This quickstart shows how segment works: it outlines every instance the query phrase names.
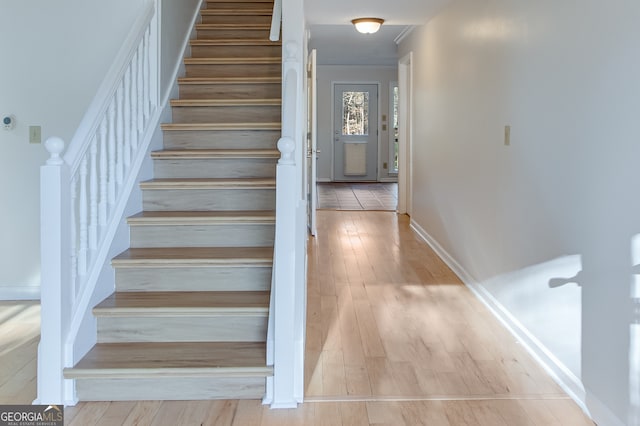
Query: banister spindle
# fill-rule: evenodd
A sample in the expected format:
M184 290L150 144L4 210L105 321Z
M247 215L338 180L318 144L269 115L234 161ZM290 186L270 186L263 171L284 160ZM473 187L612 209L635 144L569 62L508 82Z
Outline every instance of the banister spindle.
M130 163L131 159L131 154L128 148L127 138L125 136L125 124L124 111L126 107L123 101L123 83L121 83L116 92L117 124L118 131L117 134L118 140L122 140L124 145L123 154L123 159L125 168L127 168Z
M85 276L87 271L88 234L87 236L88 226L88 215L87 192L87 158L85 153L81 161L79 173L80 175L80 191L78 199L79 217L79 235L78 268L78 276Z
M88 237L89 241L89 248L92 252L97 249L98 231L98 179L97 156L97 135L94 135L91 142L90 149L89 185L89 233Z
M108 119L109 123L108 130L108 162L109 166L108 187L108 199L109 205L113 207L116 201L116 145L115 122L115 108L113 102L109 105L108 114Z
M144 47L144 103L144 111L145 123L147 122L150 116L150 74L150 32L151 30L149 25L145 32L143 43Z
M122 86L119 86L116 92L116 180L119 189L124 180L124 117L122 103L123 94L122 93Z
M77 199L77 176L75 176L71 179L70 190L70 246L71 274L71 283L72 287L71 294L76 295L77 293L76 283L77 279L78 265L77 238L77 230L78 224L76 219Z
M108 144L107 137L107 132L106 117L100 122L99 133L99 139L100 151L99 156L100 160L99 173L100 196L99 207L99 223L101 228L107 226L107 217L108 211L107 207L108 203L108 192L107 188L108 184L108 168L107 145Z
M131 64L124 73L124 117L125 135L125 139L130 141L131 144L134 148L135 153L135 141L132 135L132 124L131 97Z
M144 84L143 80L144 66L143 62L144 62L143 54L142 50L143 46L142 41L137 50L138 63L137 70L137 86L138 92L137 97L138 105L137 109L138 115L138 126L137 130L139 135L143 134L145 122L144 113Z
M131 142L134 150L137 150L138 142L138 119L137 106L138 108L137 96L138 92L137 87L137 82L138 56L136 51L133 57L130 67L131 79Z

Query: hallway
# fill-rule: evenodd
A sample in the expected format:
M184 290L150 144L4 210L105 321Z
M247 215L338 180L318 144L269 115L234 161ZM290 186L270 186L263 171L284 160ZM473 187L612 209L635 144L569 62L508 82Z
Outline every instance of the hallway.
M435 254L410 230L408 217L386 212L345 212L323 211L318 213L318 237L310 242L309 255L307 337L305 380L305 401L394 401L398 406L385 414L388 424L403 424L406 415L400 407L407 404L429 407L430 416L441 419L436 424L513 425L592 424L569 398Z

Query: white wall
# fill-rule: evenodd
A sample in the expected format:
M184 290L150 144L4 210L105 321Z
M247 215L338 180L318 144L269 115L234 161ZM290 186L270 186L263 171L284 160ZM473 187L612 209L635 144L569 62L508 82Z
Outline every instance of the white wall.
M631 241L640 231L640 76L640 3L634 0L597 1L545 0L522 2L503 0L457 0L401 44L399 57L414 51L414 73L413 221L433 238L472 279L483 284L484 288L585 384L587 408L601 424L626 423L631 411L640 409L629 404L630 372L638 375L640 360L630 360L630 346L638 347L639 341L630 342L631 303L630 296L632 262ZM580 290L574 283L555 288L556 278L568 278L579 271ZM511 146L503 146L504 125L511 125Z
M42 125L42 140L54 135L70 141L114 58L146 1L142 0L115 0L107 2L92 0L71 0L63 2L19 2L0 0L0 37L3 41L3 60L0 69L0 115L12 114L16 116L17 126L11 133L0 129L0 146L3 154L0 158L0 292L0 298L37 297L40 280L39 231L39 169L48 156L43 145L29 145L28 140L28 125ZM176 59L193 13L200 0L164 0L162 6L162 52L161 77L163 93L170 89L170 78L176 65Z
M55 135L69 141L73 134L142 5L142 0L116 0L107 2L94 0L70 0L62 2L32 2L0 0L0 38L2 42L2 65L0 69L0 114L15 114L18 126L10 132L0 129L0 178L0 295L36 294L39 281L39 169L47 157L44 145L29 145L28 140L28 125L42 125L42 139Z
M381 178L389 178L388 169L383 169L383 162L389 163L389 130L390 126L389 107L389 83L397 80L397 67L373 66L347 66L317 65L318 117L318 148L321 152L318 157L317 170L317 176L320 181L331 181L332 171L333 145L333 120L332 115L333 89L332 82L355 82L380 83L380 96L379 114L387 114L387 131L380 131L379 146L378 173Z

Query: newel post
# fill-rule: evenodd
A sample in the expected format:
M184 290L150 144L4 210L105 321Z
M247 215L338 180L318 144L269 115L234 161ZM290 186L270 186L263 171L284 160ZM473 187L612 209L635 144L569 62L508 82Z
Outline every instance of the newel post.
M42 404L61 404L65 403L63 371L65 358L63 348L71 309L70 276L71 263L70 258L70 174L68 166L61 157L64 147L64 141L59 138L51 137L44 143L51 156L41 168L40 182L41 236L41 338L38 350L38 388L37 403Z

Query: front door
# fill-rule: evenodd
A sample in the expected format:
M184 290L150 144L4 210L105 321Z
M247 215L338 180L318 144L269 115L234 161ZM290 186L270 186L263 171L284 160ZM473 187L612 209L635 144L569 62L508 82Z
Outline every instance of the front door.
M335 84L334 89L334 181L377 181L378 146L378 84Z

